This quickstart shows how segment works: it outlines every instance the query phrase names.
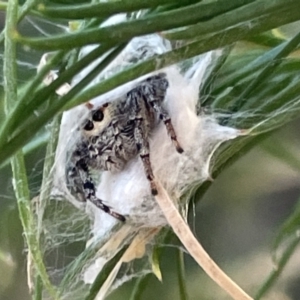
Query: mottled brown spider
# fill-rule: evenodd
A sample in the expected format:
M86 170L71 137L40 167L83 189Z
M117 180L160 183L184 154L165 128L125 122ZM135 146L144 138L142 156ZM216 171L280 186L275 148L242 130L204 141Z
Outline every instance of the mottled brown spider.
M90 174L90 169L100 170L117 171L122 170L127 162L131 159L139 155L143 164L146 176L150 183L151 191L153 195L157 195L157 190L150 161L149 150L149 137L151 132L161 119L164 123L168 133L176 149L180 153L184 152L177 140L175 132L168 113L162 105L165 98L166 92L169 84L165 74L161 73L150 77L139 83L139 85L130 91L120 99L116 101L102 105L96 109L91 109L88 117L81 126L81 136L74 149L71 153L66 172L68 187L73 195L79 200L84 202L90 201L99 208L121 221L125 221L125 217L114 211L96 196L96 189Z

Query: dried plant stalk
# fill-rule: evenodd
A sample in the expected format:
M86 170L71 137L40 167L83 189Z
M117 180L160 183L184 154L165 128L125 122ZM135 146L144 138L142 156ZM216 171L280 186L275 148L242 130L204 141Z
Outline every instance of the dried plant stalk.
M184 220L166 191L162 186L162 185L158 183L158 195L155 197L157 202L164 214L169 224L177 236L185 247L189 253L195 260L203 269L206 273L209 276L225 291L235 300L254 300L244 291L230 278L223 272L220 268L211 258L199 242L195 237L191 231L188 225Z

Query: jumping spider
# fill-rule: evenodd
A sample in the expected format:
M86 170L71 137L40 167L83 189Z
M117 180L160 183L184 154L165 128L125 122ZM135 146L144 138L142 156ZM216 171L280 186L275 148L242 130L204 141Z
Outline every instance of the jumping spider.
M97 198L95 186L89 172L90 169L115 171L122 170L128 161L138 155L139 155L143 164L146 176L149 181L152 194L156 196L157 192L149 156L149 137L152 130L161 119L164 123L168 133L176 149L180 153L184 152L177 140L176 135L167 111L162 106L166 93L169 84L165 73L160 73L146 79L120 99L91 110L87 118L80 127L81 131L81 136L70 156L70 160L66 170L66 174L68 186L72 194L79 200L84 202L90 201L100 209L121 221L125 221L125 217L114 211L101 200Z

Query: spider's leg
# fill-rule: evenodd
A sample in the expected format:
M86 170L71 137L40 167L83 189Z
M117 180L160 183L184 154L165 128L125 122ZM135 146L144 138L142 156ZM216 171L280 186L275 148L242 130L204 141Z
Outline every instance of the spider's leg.
M157 189L156 184L154 180L154 177L150 160L149 148L149 144L147 138L146 138L142 127L143 119L141 118L136 118L135 121L134 136L138 151L143 164L147 179L149 180L152 195L157 195Z
M85 202L88 201L92 202L96 206L105 212L117 219L123 222L125 221L125 217L111 209L112 208L103 203L103 200L96 197L96 191L95 186L92 179L89 175L89 170L87 165L84 159L80 159L76 161L76 162L72 170L72 177L77 179L72 182L77 184L76 189L77 193L76 197ZM70 177L70 172L69 175Z
M150 102L155 111L157 112L160 118L164 123L166 127L168 135L169 135L177 151L177 152L181 153L184 151L177 139L177 137L174 128L172 124L171 119L167 111L161 106L159 101L155 100L153 100Z
M123 222L126 220L124 216L118 213L111 209L112 208L103 203L103 200L99 199L95 194L95 188L94 184L91 179L90 177L89 179L87 179L83 185L84 190L86 199L105 212L117 219Z
M98 208L99 208L110 215L119 220L123 222L127 221L126 220L124 216L118 213L111 209L112 208L103 203L103 200L99 199L95 194L95 187L91 179L88 179L84 184L84 188L87 201L88 200L92 203Z

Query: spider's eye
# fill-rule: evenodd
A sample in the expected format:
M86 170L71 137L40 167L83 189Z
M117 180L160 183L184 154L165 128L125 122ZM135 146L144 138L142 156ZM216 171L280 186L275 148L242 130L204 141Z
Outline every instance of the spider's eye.
M84 125L83 129L87 131L89 131L93 129L94 127L94 125L92 121L88 120L86 124Z
M99 122L103 120L104 116L103 112L101 110L97 110L93 113L92 117L93 121Z

